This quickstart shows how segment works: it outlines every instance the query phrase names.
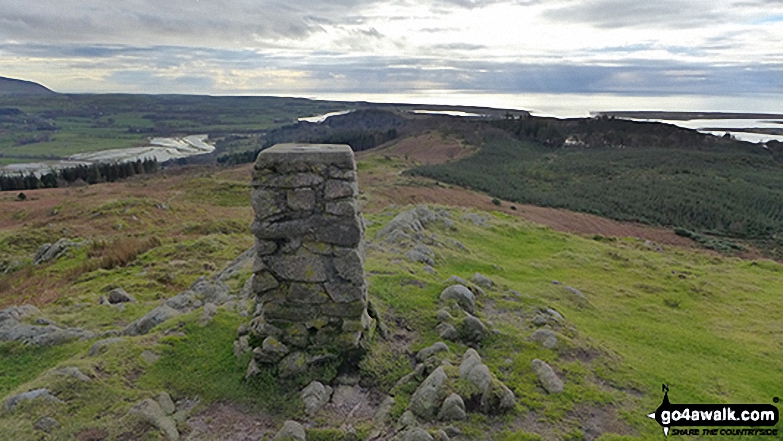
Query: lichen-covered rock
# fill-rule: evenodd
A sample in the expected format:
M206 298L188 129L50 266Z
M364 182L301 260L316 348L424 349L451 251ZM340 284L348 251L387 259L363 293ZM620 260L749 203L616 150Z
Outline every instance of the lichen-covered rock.
M145 421L153 425L165 433L170 440L176 440L180 439L180 434L173 419L167 416L165 412L156 401L148 398L134 405L127 413L137 415Z
M416 357L417 361L421 362L425 360L431 356L436 354L440 352L449 352L449 348L445 343L441 342L437 342L432 345L422 349L417 353Z
M166 415L171 415L175 413L176 409L175 405L171 397L166 391L160 393L156 400L159 405Z
M18 404L24 401L35 400L40 400L57 403L64 403L52 394L47 388L41 388L11 396L4 401L4 409L7 411L12 412Z
M448 310L444 308L439 310L438 311L436 315L436 321L439 323L453 320L454 318L448 311Z
M122 335L130 336L147 334L149 332L156 326L180 314L180 312L173 308L165 304L154 309L129 325L122 331Z
M445 283L450 285L459 284L465 286L469 285L468 284L464 279L458 276L454 275L453 275L446 279Z
M441 301L455 300L459 306L469 313L473 313L475 306L475 295L466 286L459 284L452 285L444 289L441 293L439 297Z
M449 323L443 322L436 325L436 330L440 338L451 341L455 341L459 339L459 334L456 328Z
M445 399L438 416L438 420L443 421L453 421L464 420L467 416L463 399L457 393L453 393Z
M466 374L465 378L476 386L482 393L486 392L490 385L492 381L492 375L489 369L485 364L482 363L475 366Z
M460 332L462 336L466 341L479 342L485 338L487 334L487 329L483 322L475 316L468 314L463 320L461 324Z
M487 288L491 288L494 284L494 282L489 278L477 272L471 277L471 280L478 285Z
M377 426L385 424L389 419L391 415L391 412L395 404L395 400L392 396L388 396L384 398L373 415L372 419L373 423Z
M61 256L71 248L80 246L83 244L77 241L73 241L63 238L61 238L53 244L45 244L39 247L33 259L33 265L39 265L58 258Z
M538 380L542 386L549 394L553 394L562 392L564 388L563 382L559 379L552 368L545 362L538 359L534 359L531 364L534 372Z
M405 255L411 262L418 262L423 263L430 266L435 265L435 253L427 246L423 244L419 244L414 247L406 252Z
M105 351L107 347L114 344L121 343L127 341L123 338L119 337L115 337L97 341L97 342L92 345L87 354L87 356L91 357L96 356Z
M308 415L313 416L329 402L332 392L332 388L317 381L313 381L301 391L300 396L305 405L305 410Z
M512 410L515 405L515 394L507 386L497 379L493 378L490 385L481 397L480 407L482 412L488 414L500 414Z
M462 358L462 362L459 368L459 372L460 378L466 379L469 372L475 367L482 364L482 360L479 354L474 349L470 348L464 353Z
M415 415L428 421L434 420L441 403L444 398L443 387L447 377L443 367L438 367L424 380L411 397L409 404L409 408Z
M308 365L306 356L301 352L294 352L283 358L278 365L278 371L281 378L291 378L306 372Z
M63 376L75 379L84 382L90 382L91 380L88 376L83 373L76 367L66 367L64 368L56 369L49 372L54 375Z
M421 428L414 428L404 433L401 438L401 441L434 441L434 438L425 430Z
M276 434L272 439L272 441L306 441L306 433L304 427L299 423L295 421L289 420L285 421L282 427Z
M290 352L289 348L274 337L269 335L262 343L261 347L254 349L254 359L260 363L273 364L279 361Z
M546 348L551 349L557 345L558 341L556 334L552 331L548 329L537 329L530 337L531 340L541 343L542 346Z
M418 421L414 414L410 410L406 410L401 416L399 421L399 425L403 428L409 428L414 427L418 425Z

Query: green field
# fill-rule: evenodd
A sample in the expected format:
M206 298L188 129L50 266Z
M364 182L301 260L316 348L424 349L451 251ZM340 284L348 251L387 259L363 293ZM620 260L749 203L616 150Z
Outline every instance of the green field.
M68 95L59 94L43 96L0 96L0 151L6 162L27 162L36 158L61 159L77 153L145 145L151 136L180 136L206 133L215 139L228 134L256 134L266 130L295 122L298 117L314 115L351 108L349 103L343 103L290 98L262 97L229 97L154 95Z

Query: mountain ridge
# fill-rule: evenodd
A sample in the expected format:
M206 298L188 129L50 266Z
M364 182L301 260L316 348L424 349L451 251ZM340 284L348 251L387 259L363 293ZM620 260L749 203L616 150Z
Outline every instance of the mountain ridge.
M57 93L40 84L35 82L11 78L0 76L0 95L47 95Z

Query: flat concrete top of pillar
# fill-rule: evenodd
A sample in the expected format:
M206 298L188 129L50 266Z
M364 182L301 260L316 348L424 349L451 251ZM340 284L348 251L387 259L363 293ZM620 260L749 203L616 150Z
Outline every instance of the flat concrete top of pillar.
M286 144L278 144L271 147L260 152L255 163L255 169L259 170L269 168L281 163L303 163L309 165L334 165L340 168L347 169L351 169L355 168L353 152L349 145L339 144L314 144L288 143Z

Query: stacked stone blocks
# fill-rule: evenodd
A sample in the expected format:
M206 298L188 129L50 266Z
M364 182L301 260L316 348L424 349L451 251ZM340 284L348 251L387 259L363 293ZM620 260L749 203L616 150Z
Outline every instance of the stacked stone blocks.
M276 363L292 349L310 354L340 353L358 349L361 339L374 324L367 311L367 286L363 272L364 257L363 246L364 226L356 199L358 191L353 153L347 145L323 145L281 144L260 152L254 167L252 185L252 204L256 215L250 228L257 239L252 288L258 304L256 315L251 322L251 333L264 344L255 350L257 362Z

